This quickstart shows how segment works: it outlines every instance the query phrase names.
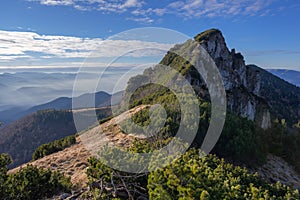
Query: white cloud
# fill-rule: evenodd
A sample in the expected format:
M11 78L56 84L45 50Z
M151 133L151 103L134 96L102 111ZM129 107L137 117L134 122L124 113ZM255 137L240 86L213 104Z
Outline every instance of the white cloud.
M41 59L54 58L61 59L82 58L90 57L101 58L101 57L105 58L119 56L127 53L127 56L133 57L156 56L161 56L163 52L160 52L156 49L169 49L174 44L166 44L153 42L149 42L137 40L104 40L100 38L84 38L65 36L56 36L42 35L32 32L22 32L0 31L0 60L14 60L20 58Z
M141 7L144 3L144 1L140 0L27 0L30 1L34 1L38 2L43 5L52 6L72 6L76 9L83 11L94 10L104 11L113 12L124 12L131 8L137 8Z
M122 5L121 6L125 8L136 7L140 7L142 5L142 1L136 0L126 0L124 4Z
M84 11L97 10L105 13L109 13L113 12L120 13L128 12L134 16L141 16L139 17L129 17L127 18L142 23L153 23L154 21L153 16L160 17L166 14L170 14L180 16L186 18L186 19L204 17L216 17L220 16L223 17L241 15L251 15L249 16L257 15L262 16L266 14L265 10L270 11L269 6L272 2L278 0L181 0L172 2L166 5L162 4L162 6L151 7L151 2L143 0L27 0L30 1L36 1L44 5L53 6L71 6L78 10Z
M269 50L257 50L253 51L253 50L251 51L247 50L243 51L249 56L257 56L261 57L265 56L269 56L272 55L270 56L287 55L300 55L300 51L295 50L279 49L271 49Z
M24 58L28 59L33 57L26 55L0 55L0 62L2 62L6 63L12 61L16 59L20 59L20 58L24 59Z
M168 12L182 16L186 18L211 17L215 17L220 16L222 17L240 15L254 15L263 13L264 11L270 4L274 0L242 0L244 1L236 0L187 0L183 1L177 1L172 3L168 5Z
M83 63L79 62L58 62L56 63L52 63L41 65L43 64L27 65L22 65L14 66L14 69L59 69L63 67L64 68L71 68L69 69L79 68L83 66ZM107 68L108 63L94 62L86 62L85 64L84 62L84 67L89 69L85 69L88 70L93 70L93 68L97 69L102 68ZM112 63L108 66L116 68L130 68L140 66L140 64L136 63ZM3 69L11 69L11 66L7 65L0 65L0 70ZM156 63L146 63L149 64L158 64Z
M258 13L263 10L264 10L264 9L266 6L267 5L271 2L270 1L262 0L259 0L255 1L251 6L250 4L247 8L246 6L245 13L251 15Z
M89 11L93 9L91 7L87 7L79 5L74 5L74 8L81 11Z
M143 1L139 0L128 0L124 1L120 0L115 1L113 0L107 0L105 1L97 2L98 4L98 8L96 9L102 11L115 12L119 12L121 13L127 11L128 9L137 8L141 7L143 5Z
M63 5L67 6L68 5L72 5L74 4L73 0L41 0L40 3L44 5Z
M154 8L149 8L147 9L137 9L131 12L133 15L137 16L141 15L139 16L148 16L154 14L158 16L163 16L167 11L167 9L163 8L158 8L152 9Z
M133 17L131 18L127 18L127 20L129 20L142 23L146 24L150 24L154 22L154 20L148 17L144 17L136 18L138 17Z

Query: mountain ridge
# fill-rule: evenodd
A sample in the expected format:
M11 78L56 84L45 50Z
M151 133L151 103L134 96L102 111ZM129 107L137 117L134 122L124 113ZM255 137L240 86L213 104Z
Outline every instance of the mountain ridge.
M65 111L40 111L36 113L31 114L5 127L0 130L0 153L7 153L11 155L13 162L9 167L14 167L26 162L30 161L32 154L37 147L42 144L71 135L75 134L76 130L75 126L73 122L73 117L71 112Z
M197 94L202 97L209 96L206 85L201 76L190 63L175 53L182 51L188 53L206 50L214 61L222 77L227 96L227 107L228 111L232 112L256 122L261 128L266 129L270 128L273 120L278 119L286 119L290 126L298 122L300 118L300 88L286 82L260 68L256 69L247 66L242 53L236 53L235 49L229 50L221 31L217 29L212 29L199 34L194 37L194 42L188 41L182 44L175 45L175 47L171 48L161 61L160 64L168 66L176 70L184 76L193 87ZM132 92L131 88L144 82L150 79L152 74L159 70L159 66L154 68L145 70L143 75L132 77L129 81L128 86L125 91L125 95ZM269 90L276 89L281 91L272 93L274 99L280 99L279 103L269 102L270 98L267 94ZM268 82L264 81L265 78L277 80L272 87L268 85ZM284 85L294 91L292 94L288 94L282 85ZM283 110L284 105L290 103L293 105L287 110ZM200 55L192 55L191 60L196 60ZM175 77L173 79L179 79ZM285 94L282 96L279 94ZM196 62L201 62L201 60Z
M288 82L293 84L299 87L300 87L300 71L298 70L293 70L287 69L281 68L283 69L266 69L266 70Z
M25 109L21 107L15 107L2 111L0 111L0 121L4 123L4 124L8 124L29 114L36 112L40 110L52 109L61 110L72 110L72 102L76 102L74 103L78 106L74 106L74 109L94 107L103 107L110 106L111 104L111 99L112 95L107 93L103 91L99 91L94 94L93 93L89 93L83 94L77 97L72 98L70 97L59 97L53 100L43 104L38 105ZM113 104L117 104L122 100L120 100L122 97L123 91L121 91L114 94L113 93L114 99L114 100ZM92 98L95 94L95 105L91 105L84 103L88 100L94 99Z

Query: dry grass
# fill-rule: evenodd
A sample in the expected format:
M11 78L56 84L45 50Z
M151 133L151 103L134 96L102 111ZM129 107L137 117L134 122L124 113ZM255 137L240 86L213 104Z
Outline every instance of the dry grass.
M20 167L24 167L28 164L55 171L65 174L67 176L71 177L71 181L79 187L84 187L87 181L87 177L85 173L85 170L88 165L87 160L91 155L86 149L78 137L77 139L77 143L68 148L37 160L23 165ZM17 168L10 170L10 173L13 173L20 169L18 166Z
M48 169L62 173L70 177L73 184L77 185L78 189L82 188L86 186L88 180L85 172L88 165L87 161L89 157L96 155L100 148L107 143L110 145L115 145L124 148L129 147L133 141L136 137L130 134L125 134L121 131L119 126L117 124L143 109L149 106L144 105L132 109L110 120L109 121L84 132L78 137L76 138L77 142L72 146L61 151L47 156L35 161L28 163L16 168L9 171L9 173L13 173L20 169L20 167L24 167L29 164L43 168Z

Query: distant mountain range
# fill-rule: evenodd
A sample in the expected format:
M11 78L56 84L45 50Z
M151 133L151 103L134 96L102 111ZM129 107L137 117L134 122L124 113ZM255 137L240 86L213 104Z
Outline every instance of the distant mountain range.
M97 108L101 107L110 106L111 104L111 99L112 95L105 92L101 91L94 94L90 93L84 94L74 98L73 99L68 97L61 97L47 103L35 106L28 109L25 109L21 107L14 107L0 112L0 122L7 124L16 120L26 115L33 113L37 111L50 109L63 110L71 110L72 108L72 100L77 105L73 107L77 109L82 108L98 107ZM114 100L113 104L117 104L121 101L123 92L121 91L113 95L114 96ZM89 100L93 99L94 96L95 100L94 104L93 106Z
M281 69L268 69L266 70L277 76L299 87L300 87L300 71L293 70Z
M56 73L27 72L20 72L16 73L0 73L0 87L2 94L0 98L0 111L10 108L15 107L19 107L26 108L34 106L58 97L67 96L71 96L73 84L76 74Z
M2 111L17 107L24 110L34 106L42 104L61 97L70 97L75 93L76 96L87 93L92 93L95 91L106 91L109 93L114 93L113 88L113 84L99 84L95 90L95 85L99 80L99 74L95 68L89 68L79 74L78 69L66 69L62 67L59 69L36 69L16 69L12 68L11 70L4 69L0 69L0 87L1 91L0 102L0 111ZM119 80L119 74L130 70L130 67L117 67L119 68L112 67L111 69L107 69L105 76L102 76L101 81L105 83L115 82ZM73 91L74 82L80 83L80 87ZM125 87L127 80L125 80L119 85ZM121 90L125 88L120 88L117 90ZM132 72L133 74L138 72Z

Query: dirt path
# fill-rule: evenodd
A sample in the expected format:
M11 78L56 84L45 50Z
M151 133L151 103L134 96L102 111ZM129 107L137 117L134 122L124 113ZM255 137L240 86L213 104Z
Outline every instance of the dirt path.
M70 147L58 152L52 154L35 161L27 163L20 167L24 167L29 164L43 168L48 169L62 173L71 178L72 183L78 185L78 189L79 188L85 187L88 180L85 172L88 165L87 161L89 157L96 154L101 147L105 144L108 143L112 145L116 145L123 148L128 147L132 144L132 142L136 137L130 134L125 134L121 131L119 126L117 124L124 120L129 118L132 115L149 106L147 105L142 105L125 112L118 116L100 125L83 132L80 136L76 138L77 142ZM9 173L13 173L20 169L18 166L17 168L10 170Z
M81 187L85 186L87 181L87 176L86 178L85 170L88 165L87 161L91 154L86 149L78 137L77 138L77 142L70 147L63 150L44 157L35 161L23 165L20 167L24 167L28 164L46 169L49 169L53 171L57 171L65 175L71 177L72 184L77 184ZM10 170L9 173L13 173L20 169L18 166L17 168Z

